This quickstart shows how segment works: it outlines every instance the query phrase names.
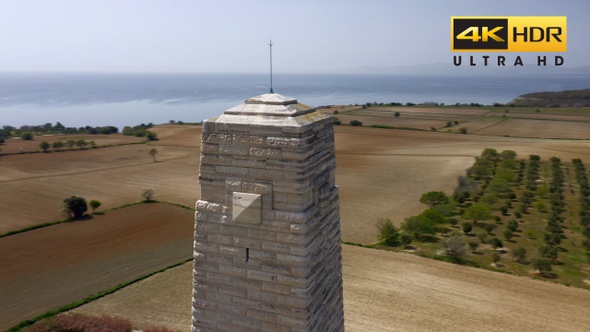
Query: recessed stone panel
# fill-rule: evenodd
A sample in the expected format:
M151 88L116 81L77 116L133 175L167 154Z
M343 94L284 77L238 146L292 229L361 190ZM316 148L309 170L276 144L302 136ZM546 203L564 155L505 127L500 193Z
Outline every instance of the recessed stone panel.
M236 222L251 224L261 224L262 218L262 196L259 194L257 194L234 192L232 196L232 205L233 221Z

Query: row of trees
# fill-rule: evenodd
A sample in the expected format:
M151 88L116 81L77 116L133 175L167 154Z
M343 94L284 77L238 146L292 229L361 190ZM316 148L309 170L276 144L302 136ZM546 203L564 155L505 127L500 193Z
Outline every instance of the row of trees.
M18 128L12 126L4 125L0 130L0 144L4 143L7 138L14 137L19 137L24 140L33 140L35 135L54 134L97 134L106 135L119 133L119 129L114 126L108 126L96 127L88 126L76 128L77 127L66 127L59 122L54 125L48 123L41 125L32 126L30 125L25 125ZM157 139L157 135L153 132L152 132L147 129L154 127L153 123L143 124L135 126L125 126L122 132L125 135L140 137L145 137L152 141ZM182 124L182 120L174 123Z
M587 238L583 241L583 245L586 251L587 258L590 263L590 187L585 167L581 159L574 159L573 162L575 169L575 176L580 188L579 191L579 197L580 209L579 213L580 223L583 228L583 235Z
M65 142L60 141L56 141L51 144L45 141L42 141L39 146L45 153L51 148L56 151L60 151L67 147L71 150L73 150L75 146L82 150L88 146L94 148L98 147L97 146L94 140L88 141L81 139L76 140L69 140Z
M125 126L123 129L122 134L126 136L145 137L149 140L152 141L157 140L157 134L153 132L148 130L148 129L154 127L153 123L146 124L142 124L133 127L129 126Z
M4 138L13 137L20 137L23 139L32 139L35 134L43 135L44 134L101 134L105 135L117 133L119 132L118 128L114 126L98 126L94 127L90 126L78 127L80 128L72 127L66 127L59 122L54 125L49 123L42 125L24 125L18 128L11 126L4 125L0 130L0 137Z

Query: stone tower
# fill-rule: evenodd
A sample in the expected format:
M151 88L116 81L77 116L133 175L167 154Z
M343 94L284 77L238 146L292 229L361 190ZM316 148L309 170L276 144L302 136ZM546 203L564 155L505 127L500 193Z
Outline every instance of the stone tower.
M200 172L201 197L196 203L195 250L192 331L344 331L338 189L335 185L335 151L332 119L291 98L273 92L248 99L242 104L226 111L220 116L207 120L203 124Z

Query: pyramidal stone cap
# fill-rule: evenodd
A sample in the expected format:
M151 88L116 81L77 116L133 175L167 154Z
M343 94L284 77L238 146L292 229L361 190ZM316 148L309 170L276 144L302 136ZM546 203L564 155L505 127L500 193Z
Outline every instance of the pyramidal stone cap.
M224 114L237 115L258 115L267 116L294 117L315 111L315 109L307 105L299 103L296 99L276 93L268 93L253 97L245 100L243 104L236 106L225 111Z

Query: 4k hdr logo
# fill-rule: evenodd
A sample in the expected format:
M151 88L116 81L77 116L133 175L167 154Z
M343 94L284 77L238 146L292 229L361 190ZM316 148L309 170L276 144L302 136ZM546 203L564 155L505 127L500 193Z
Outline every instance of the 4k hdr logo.
M451 17L451 51L455 52L476 51L517 52L567 52L567 31L566 27L567 21L565 16L545 16L541 17L513 16L506 17Z

